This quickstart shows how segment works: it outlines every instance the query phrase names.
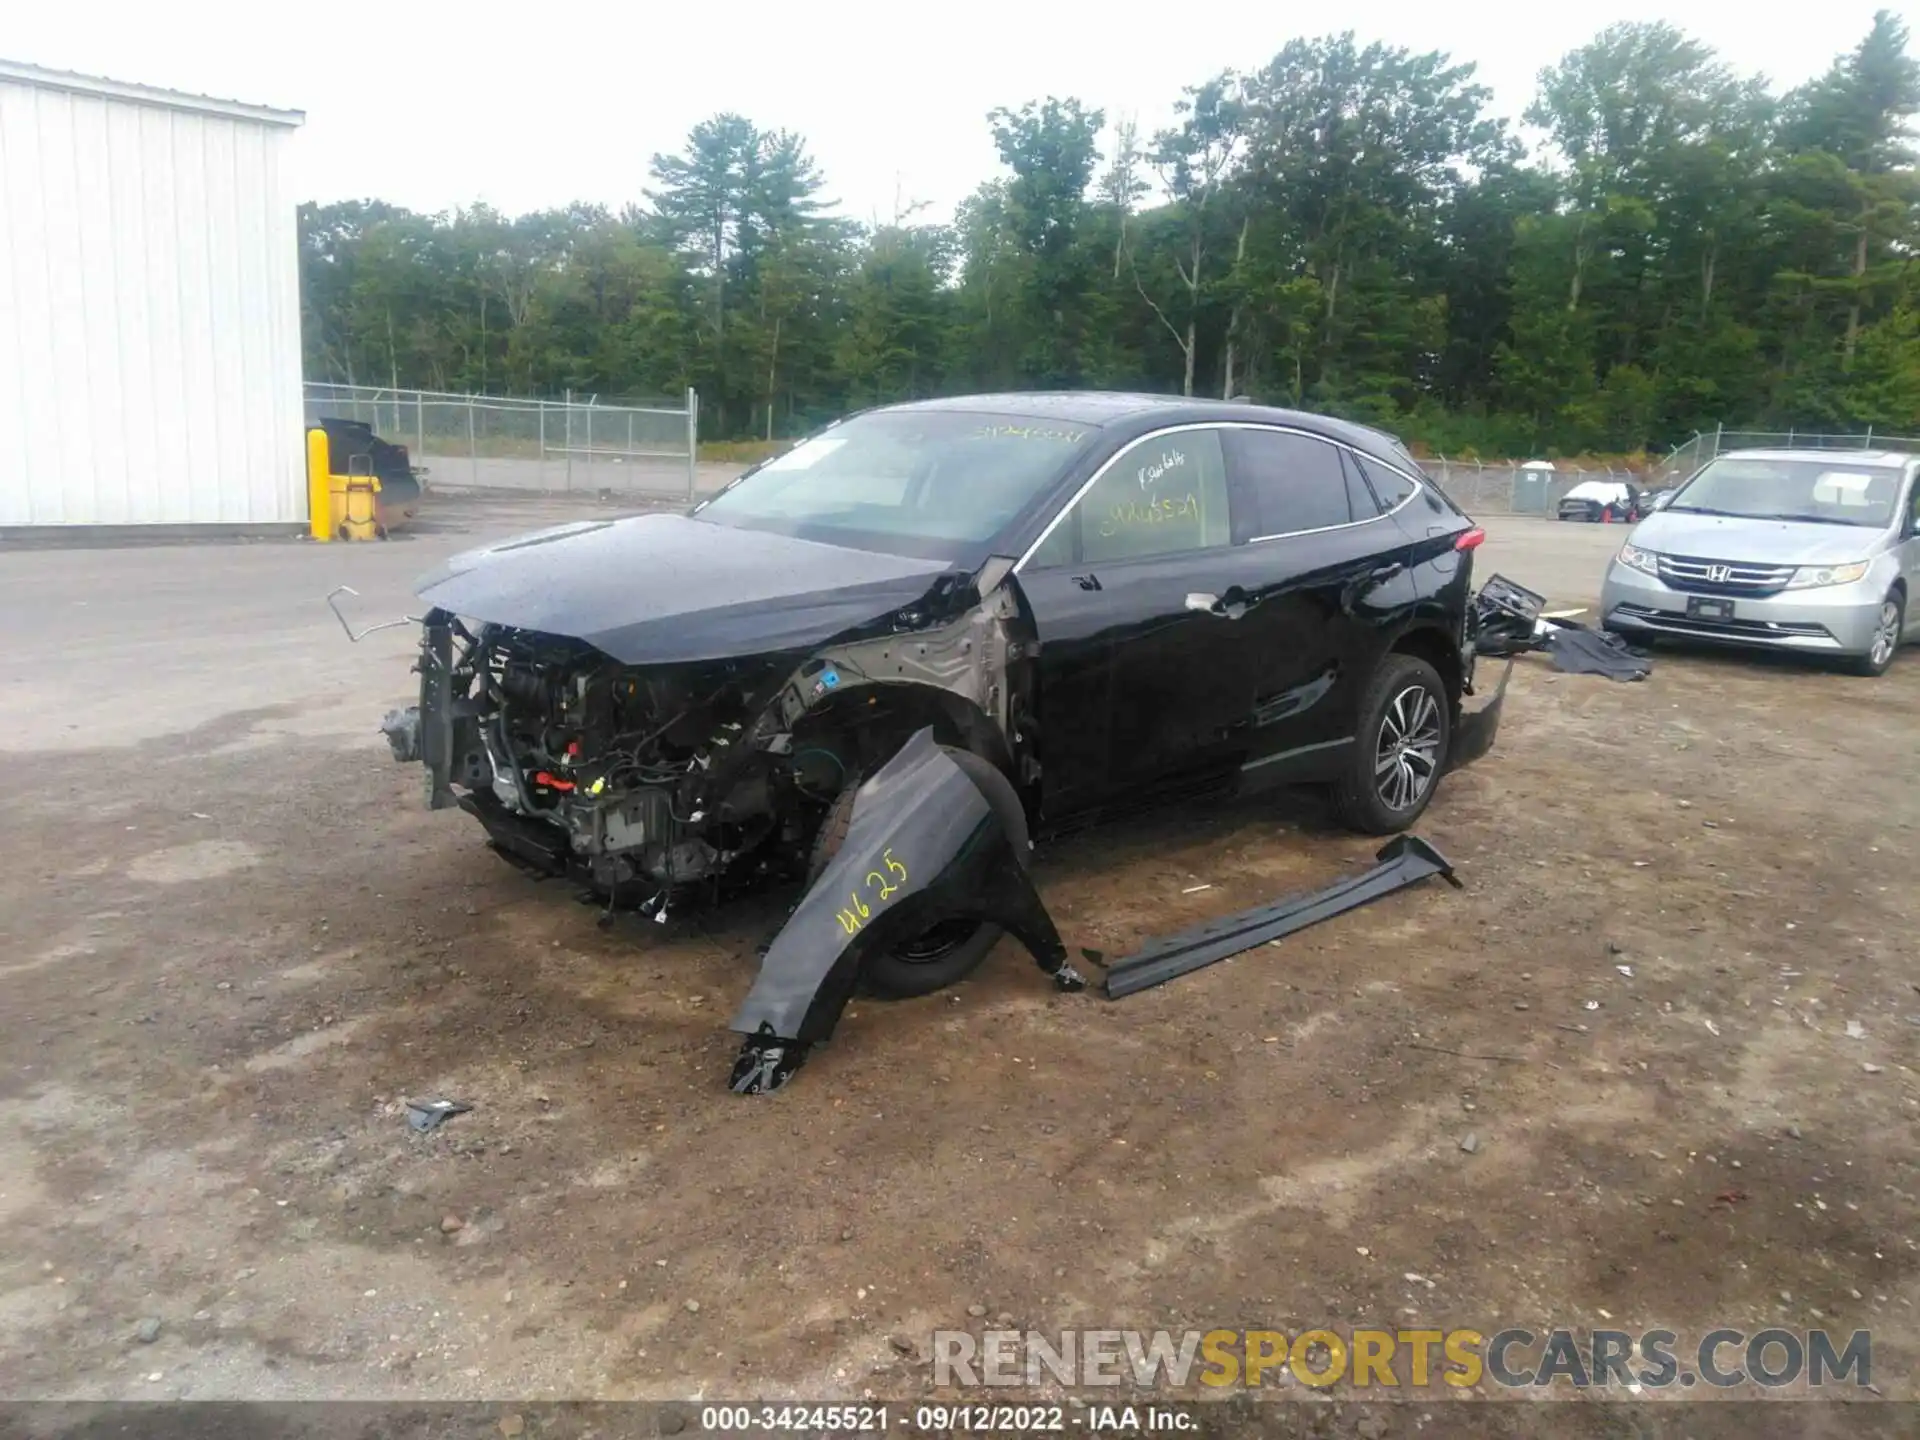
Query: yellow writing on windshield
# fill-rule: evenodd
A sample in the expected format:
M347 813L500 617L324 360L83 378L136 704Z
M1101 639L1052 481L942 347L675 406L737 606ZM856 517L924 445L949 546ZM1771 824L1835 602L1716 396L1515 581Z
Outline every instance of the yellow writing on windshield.
M978 438L1015 438L1072 443L1083 439L1086 433L1059 428L1036 425L1001 424L983 426L976 434Z

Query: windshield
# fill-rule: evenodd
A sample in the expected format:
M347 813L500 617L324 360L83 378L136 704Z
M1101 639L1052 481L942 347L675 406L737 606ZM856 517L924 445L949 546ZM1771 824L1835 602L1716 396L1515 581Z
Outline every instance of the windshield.
M1667 509L1752 518L1839 524L1879 529L1890 525L1897 502L1902 471L1888 466L1849 465L1841 457L1825 456L1800 459L1718 458L1705 466L1675 494Z
M991 539L1055 481L1096 434L1096 426L1009 414L908 410L859 415L812 438L742 478L695 513L705 520L899 554L951 560Z

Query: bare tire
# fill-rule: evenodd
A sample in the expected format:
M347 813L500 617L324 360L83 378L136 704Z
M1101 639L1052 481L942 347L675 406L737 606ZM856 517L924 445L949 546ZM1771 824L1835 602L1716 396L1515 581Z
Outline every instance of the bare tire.
M1877 617L1875 631L1869 650L1863 655L1850 658L1848 664L1853 673L1869 677L1877 677L1886 673L1897 654L1904 626L1904 610L1905 596L1896 587L1884 598Z
M969 920L944 921L892 950L870 956L861 975L866 989L879 998L902 999L928 995L960 981L980 964L1002 935L1000 926ZM969 774L993 808L1023 865L1027 862L1029 834L1024 809L1012 785L998 768L973 753L943 746L949 757ZM840 791L817 833L810 856L808 879L811 886L838 852L846 838L861 777L855 777Z
M1437 787L1450 746L1451 703L1445 686L1432 664L1409 654L1387 654L1367 685L1358 708L1355 735L1345 773L1336 781L1333 794L1336 811L1344 826L1364 834L1391 834L1408 828L1424 811Z

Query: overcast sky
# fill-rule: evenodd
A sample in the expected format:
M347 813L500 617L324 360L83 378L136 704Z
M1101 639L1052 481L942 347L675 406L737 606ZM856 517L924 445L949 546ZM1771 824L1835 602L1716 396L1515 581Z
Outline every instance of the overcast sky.
M996 167L985 114L1053 93L1138 119L1143 136L1165 122L1181 88L1226 68L1255 69L1289 39L1350 25L1360 37L1475 61L1500 110L1514 116L1530 101L1538 71L1612 21L1665 19L1718 49L1735 68L1790 86L1818 72L1867 33L1875 0L1824 0L1767 10L1751 0L1594 0L1591 4L1351 0L1337 7L1274 4L1271 0L1128 0L1100 5L1007 0L941 5L834 0L775 4L746 0L425 5L413 0L332 0L300 5L193 0L13 0L0 36L3 58L306 111L297 146L298 183L304 198L378 197L430 212L482 199L512 213L581 199L616 205L640 199L652 153L677 150L691 124L722 109L804 134L845 214L890 220L897 202L927 201L938 219ZM1890 6L1914 26L1920 0Z

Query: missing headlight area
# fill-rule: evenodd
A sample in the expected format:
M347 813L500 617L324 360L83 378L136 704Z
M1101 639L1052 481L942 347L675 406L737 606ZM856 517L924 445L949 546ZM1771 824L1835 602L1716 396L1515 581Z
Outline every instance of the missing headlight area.
M731 763L754 712L755 691L766 687L765 668L736 665L627 667L580 642L502 626L482 626L467 639L449 669L447 780L504 851L549 872L577 871L616 904L638 900L631 892L699 881L762 849L776 832L776 783L800 800L807 790L790 765ZM424 730L437 729L429 697L423 697Z
M642 905L657 914L678 887L804 876L813 841L838 797L926 725L957 745L1004 754L1009 697L1004 671L1009 642L990 607L969 606L949 624L846 644L800 661L780 654L683 664L625 665L582 641L501 625L472 625L439 611L428 617L422 642L420 707L390 716L382 726L398 759L425 759L432 805L456 804L478 817L501 852L540 871L585 879L614 907Z

